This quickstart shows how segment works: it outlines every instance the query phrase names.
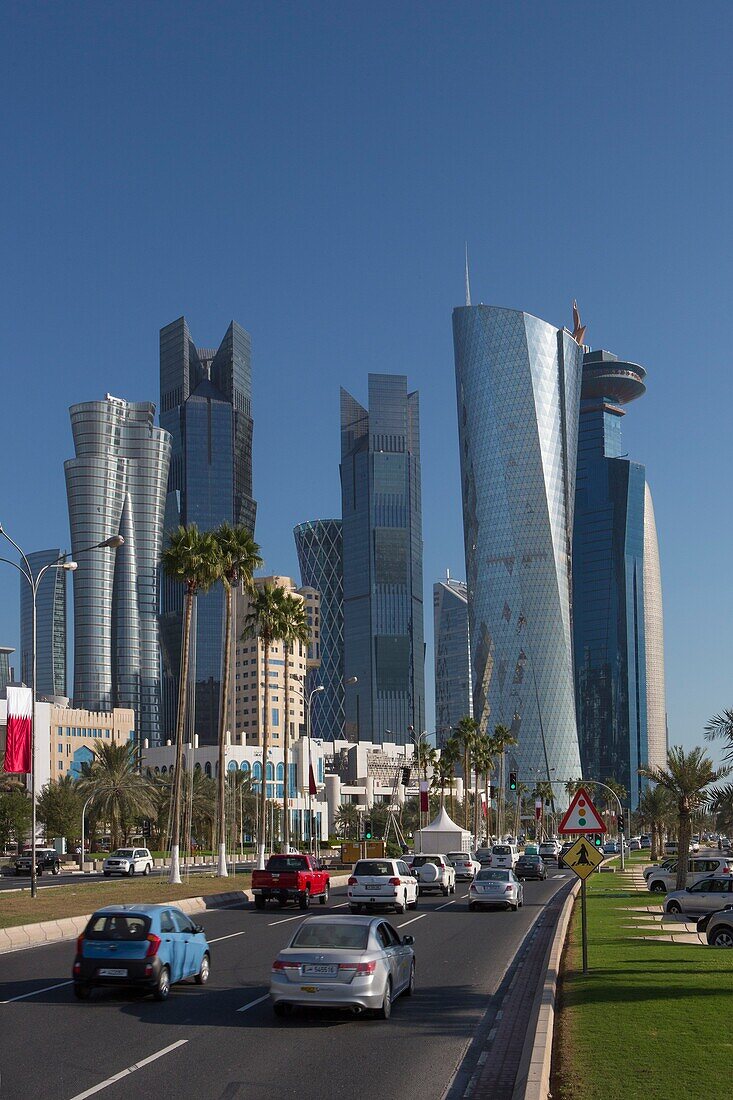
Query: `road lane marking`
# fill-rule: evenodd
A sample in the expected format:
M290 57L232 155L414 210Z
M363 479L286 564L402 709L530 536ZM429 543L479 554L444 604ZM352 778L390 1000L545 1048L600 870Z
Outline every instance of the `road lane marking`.
M429 914L424 913L407 921L397 926L398 928L402 928L423 918Z
M330 908L334 909L347 906L349 904L348 902L344 902L336 905L331 906Z
M455 904L456 900L460 899L454 899L441 905L437 907L434 911L436 912L445 908L451 905Z
M272 927L283 923L287 923L293 921L293 920L304 919L304 915L299 915L289 918L287 918L268 924L268 927Z
M238 932L214 938L213 939L207 938L207 942L210 944L220 942L228 939L237 937L242 935L247 934L247 930L243 930Z
M65 981L53 985L14 997L8 999L0 1002L0 1005L3 1005L35 996L46 992L73 984L72 981Z
M239 1013L244 1012L260 1004L269 999L269 993L235 1010ZM73 1098L73 1100L77 1100L77 1098Z
M168 1046L125 1069L97 1085L75 1096L70 1100L83 1100L99 1092L129 1075L153 1062L174 1050L188 1043L188 1040L180 1040Z

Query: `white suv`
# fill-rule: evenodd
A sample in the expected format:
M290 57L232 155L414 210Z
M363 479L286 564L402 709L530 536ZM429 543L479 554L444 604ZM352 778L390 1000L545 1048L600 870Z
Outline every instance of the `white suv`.
M430 890L440 890L444 896L455 892L456 873L454 868L443 854L416 854L412 860L412 870L418 880L420 893L424 893Z
M127 848L118 849L104 861L103 868L104 877L108 877L114 874L123 874L131 877L138 872L148 876L153 867L153 861L149 850L145 848Z
M446 856L455 869L456 875L456 880L462 879L472 881L477 873L480 869L481 865L479 861L474 859L469 853L461 852L449 852Z
M518 849L512 845L507 843L493 845L491 852L491 861L490 865L492 869L501 868L506 868L513 871L518 859Z
M688 864L687 885L693 885L699 881L712 875L728 875L733 874L733 857L695 857L690 859ZM663 893L675 890L677 878L677 861L673 861L668 868L663 865L657 867L645 868L644 875L647 880L647 887L650 892Z
M348 880L347 895L351 912L386 906L395 908L398 913L403 913L407 908L416 909L418 902L418 882L402 859L361 859L356 863Z

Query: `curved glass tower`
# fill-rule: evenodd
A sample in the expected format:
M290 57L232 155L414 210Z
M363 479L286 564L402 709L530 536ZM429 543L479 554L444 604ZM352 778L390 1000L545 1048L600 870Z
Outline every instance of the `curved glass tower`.
M49 569L41 580L37 598L37 696L67 696L67 573L62 570ZM23 577L19 577L20 587L20 638L21 678L26 685L32 683L32 601L30 587ZM36 578L43 567L59 560L62 554L60 547L28 554L28 560L33 574Z
M519 743L514 750L522 782L562 780L581 774L574 699L570 602L571 554L578 418L583 350L570 333L521 311L481 305L455 308L453 322L468 593L474 719L489 732L499 723L512 727Z
M325 690L314 698L312 717L312 737L331 741L342 738L344 733L344 661L343 608L342 529L340 519L307 521L293 528L302 586L315 589L320 595L320 668L308 672L308 691L322 684Z
M74 703L77 708L106 712L116 707L135 709L138 736L157 742L160 736L160 657L158 639L158 568L162 546L166 488L171 446L170 433L154 426L155 404L131 403L107 395L105 400L71 406L70 413L76 457L65 463L72 549L78 567L74 575ZM80 552L118 533L126 540L121 549Z
M439 748L443 747L453 729L464 716L472 716L473 711L471 690L470 649L468 617L468 595L466 583L448 578L444 581L436 582L433 587L434 621L435 715L436 741Z

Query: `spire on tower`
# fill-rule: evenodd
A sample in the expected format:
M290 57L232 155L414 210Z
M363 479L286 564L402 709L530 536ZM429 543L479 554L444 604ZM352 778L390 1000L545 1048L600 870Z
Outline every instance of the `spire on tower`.
M465 284L466 306L471 306L470 282L469 277L469 269L468 256L467 241L465 244Z

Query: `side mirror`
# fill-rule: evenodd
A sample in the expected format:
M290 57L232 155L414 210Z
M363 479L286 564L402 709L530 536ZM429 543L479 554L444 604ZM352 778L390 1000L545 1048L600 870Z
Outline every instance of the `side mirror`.
M204 929L202 925L198 924L194 924L193 928L195 933L200 934L198 933L203 933Z
M402 944L405 946L409 946L413 945L415 941L414 936L410 935L405 935L402 940Z

